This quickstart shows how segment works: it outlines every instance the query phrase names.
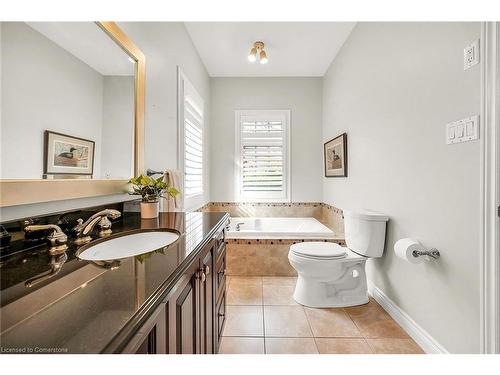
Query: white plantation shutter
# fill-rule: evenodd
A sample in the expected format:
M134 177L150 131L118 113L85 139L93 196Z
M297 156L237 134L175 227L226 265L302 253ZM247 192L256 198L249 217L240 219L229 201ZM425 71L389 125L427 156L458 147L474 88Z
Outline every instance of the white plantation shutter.
M242 192L263 191L283 191L284 187L283 175L284 151L284 126L282 121L243 121L241 124L241 135L242 187Z
M203 161L204 157L204 101L193 86L187 79L182 72L179 71L179 136L180 168L183 172L183 185L184 207L188 209L194 208L202 202L203 196L204 170L205 166Z
M184 192L186 196L198 195L203 193L203 111L202 103L197 103L194 96L186 92L184 102L184 188Z
M288 171L289 166L288 149L288 131L289 111L237 111L237 126L239 130L239 138L237 144L236 156L239 161L238 190L241 200L274 200L285 201L289 200Z
M203 101L194 88L186 79L184 82L184 195L188 197L201 194L203 193Z

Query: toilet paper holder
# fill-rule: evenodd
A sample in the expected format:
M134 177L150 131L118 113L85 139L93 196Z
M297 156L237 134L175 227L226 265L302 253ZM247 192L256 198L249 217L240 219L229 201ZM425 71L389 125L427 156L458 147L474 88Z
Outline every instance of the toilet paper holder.
M434 258L432 259L436 259L440 258L440 252L435 248L433 248L429 250L414 250L412 253L412 255L416 258L420 257L421 256L428 256Z

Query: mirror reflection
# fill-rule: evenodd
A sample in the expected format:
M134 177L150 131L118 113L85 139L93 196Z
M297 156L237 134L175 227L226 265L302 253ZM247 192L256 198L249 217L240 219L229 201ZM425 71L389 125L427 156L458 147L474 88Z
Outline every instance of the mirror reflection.
M92 22L71 23L57 22L1 22L0 26L1 44L1 142L2 156L0 172L0 179L81 178L108 179L127 179L133 175L134 125L134 91L135 61L96 24Z

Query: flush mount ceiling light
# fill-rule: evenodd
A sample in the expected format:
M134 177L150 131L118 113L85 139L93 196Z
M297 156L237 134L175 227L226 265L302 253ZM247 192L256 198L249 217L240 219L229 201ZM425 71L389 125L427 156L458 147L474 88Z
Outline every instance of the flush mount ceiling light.
M266 53L264 50L264 43L260 41L256 41L251 49L250 53L248 56L248 61L253 62L257 61L257 57L258 58L260 63L265 65L268 61L268 59Z

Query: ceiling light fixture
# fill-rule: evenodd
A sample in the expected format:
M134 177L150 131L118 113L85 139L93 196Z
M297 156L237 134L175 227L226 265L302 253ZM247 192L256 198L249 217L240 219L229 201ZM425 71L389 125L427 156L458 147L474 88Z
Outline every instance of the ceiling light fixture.
M263 49L260 53L260 64L266 64L268 61L268 59L265 51Z
M261 64L265 64L269 61L268 60L266 53L264 50L264 43L260 41L255 41L251 50L249 56L248 54L248 59L250 62L254 62L258 60L257 59L258 57Z
M254 46L251 50L249 55L248 56L248 60L251 62L255 62L257 58L257 50Z

